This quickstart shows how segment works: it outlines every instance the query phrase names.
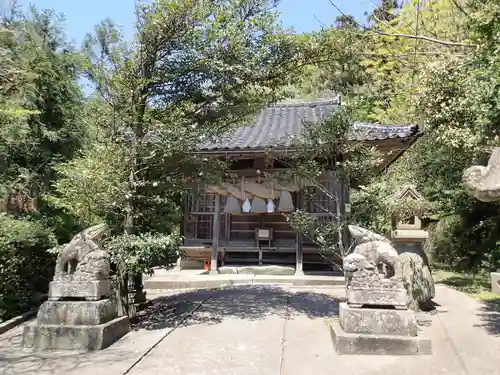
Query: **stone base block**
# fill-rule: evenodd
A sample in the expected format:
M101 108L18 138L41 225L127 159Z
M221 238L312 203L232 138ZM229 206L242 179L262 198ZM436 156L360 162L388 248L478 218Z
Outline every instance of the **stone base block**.
M70 326L54 325L39 325L35 322L24 327L22 345L23 347L41 351L46 350L65 350L92 351L101 350L109 346L127 333L130 329L130 325L128 317L124 316L115 319L103 324L94 326L86 325L74 325Z
M49 300L59 300L62 298L81 298L90 301L96 301L101 299L101 298L110 296L111 292L111 282L108 278L107 280L83 281L54 280L49 285Z
M339 322L335 321L330 324L330 331L333 343L337 354L342 355L428 355L432 354L432 347L430 339L422 337L409 337L390 335L379 335L352 333L345 333L340 326Z
M37 324L42 325L46 324L53 325L97 325L105 323L117 317L117 306L110 299L96 301L54 301L50 300L43 303L38 310L37 319Z
M495 293L500 294L500 272L492 272L491 274L490 272L491 284L491 288L493 293Z
M378 289L372 288L363 288L349 287L347 290L347 300L349 305L358 307L374 305L375 306L392 306L397 308L406 309L408 300L407 294L405 288L382 288Z
M352 308L344 302L339 305L339 323L342 329L347 333L374 334L390 335L409 336L417 336L418 328L415 313L409 310L380 309L370 308Z
M288 266L270 265L262 265L248 266L242 265L240 266L222 266L218 268L219 274L235 274L258 275L265 275L286 276L290 276L295 274L295 267Z
M198 269L203 270L204 262L203 260L199 260L195 259L194 260L190 259L183 259L180 261L179 268L181 270L185 270Z

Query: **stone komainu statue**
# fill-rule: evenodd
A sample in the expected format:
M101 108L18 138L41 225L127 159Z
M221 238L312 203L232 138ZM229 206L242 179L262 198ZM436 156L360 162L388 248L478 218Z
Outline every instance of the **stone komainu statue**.
M86 229L74 236L72 240L59 252L56 263L54 279L61 279L68 278L84 280L99 280L109 278L110 268L109 254L99 248L98 242L106 231L107 227L105 224L99 224Z
M48 299L39 308L36 319L24 327L22 343L23 347L38 350L74 350L88 352L106 348L128 332L130 328L130 323L127 315L119 316L116 295L110 275L110 260L108 254L99 248L98 242L106 230L106 226L102 224L88 228L75 236L58 254L54 279L49 285Z
M349 225L349 230L356 243L356 246L353 252L344 258L344 268L346 275L346 284L348 287L354 275L367 279L373 280L377 280L381 272L381 265L386 267L385 277L394 280L402 281L406 290L408 297L408 307L413 310L428 309L432 307L432 300L435 295L434 283L430 271L429 267L418 254L410 253L406 253L398 254L397 250L392 246L389 240L382 236L360 227ZM382 283L390 281L385 279L379 279Z
M367 274L367 273L375 275L378 277L380 277L376 266L369 262L362 254L352 253L344 257L343 264L343 268L345 273L346 283L346 287L350 286L353 279L354 275Z
M401 277L401 267L398 253L391 244L389 240L382 236L360 227L352 225L348 226L349 231L355 242L356 246L354 250L354 254L358 254L366 259L365 267L366 269L366 264L370 264L381 272L382 272L385 265L385 272L387 277ZM357 257L359 263L361 258Z
M492 202L500 200L500 148L495 148L491 155L487 166L473 166L465 170L463 174L463 182L469 193L477 199L484 202Z

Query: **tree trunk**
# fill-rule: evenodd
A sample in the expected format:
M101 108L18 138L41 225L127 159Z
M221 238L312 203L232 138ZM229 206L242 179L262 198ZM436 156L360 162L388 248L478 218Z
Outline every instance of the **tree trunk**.
M136 187L135 184L135 173L137 160L136 155L136 138L134 132L134 137L131 141L130 148L130 169L128 182L129 188L129 195L127 201L127 207L124 228L124 233L131 236L134 232L134 218L135 210L134 199ZM131 311L131 307L129 295L129 280L130 274L127 272L119 277L120 281L119 285L121 286L120 291L120 298L121 304L119 311L130 316L135 311Z
M118 274L116 278L116 297L118 313L118 316L122 316L129 315L129 311L128 307L129 305L128 290L128 277Z

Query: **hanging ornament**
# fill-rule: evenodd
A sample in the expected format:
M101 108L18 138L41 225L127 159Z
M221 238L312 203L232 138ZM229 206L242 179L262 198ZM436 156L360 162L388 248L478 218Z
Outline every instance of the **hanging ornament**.
M278 208L278 212L284 212L284 213L288 212L292 212L295 210L292 197L289 191L282 191L279 199Z
M243 213L250 213L251 209L251 204L248 195L245 191L245 184L244 177L242 177L241 180L241 185L240 189L241 193L241 200L243 201L241 209L242 208Z
M267 212L270 213L274 213L275 211L275 205L273 200L272 199L268 199L267 204Z
M251 193L255 196L252 202L252 206L251 211L253 213L266 213L267 211L266 201L258 195L254 194L256 193L254 192ZM252 184L261 187L260 180L260 170L257 170L257 184ZM251 183L248 185L252 185Z
M270 213L274 213L275 211L275 206L274 202L272 198L271 198L267 200L267 212ZM274 186L272 182L271 185L271 197L274 197Z
M249 199L248 198L243 202L242 207L242 211L245 213L250 213L252 208L252 206Z
M232 214L236 214L241 213L241 204L237 197L240 195L239 189L233 185L225 182L221 184L221 187L225 189L227 193L226 203L224 209L224 213Z
M265 213L267 212L267 208L265 200L259 197L255 196L252 202L251 208L251 212L254 213Z
M224 213L230 213L234 214L241 213L242 207L241 209L240 203L238 199L232 196L228 196L226 199L226 203L224 209Z

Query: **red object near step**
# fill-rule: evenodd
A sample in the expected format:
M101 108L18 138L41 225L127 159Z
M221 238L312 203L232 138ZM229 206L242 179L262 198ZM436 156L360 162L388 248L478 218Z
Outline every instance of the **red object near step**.
M204 270L208 271L210 268L210 262L209 260L205 260L204 263Z

